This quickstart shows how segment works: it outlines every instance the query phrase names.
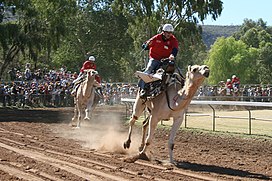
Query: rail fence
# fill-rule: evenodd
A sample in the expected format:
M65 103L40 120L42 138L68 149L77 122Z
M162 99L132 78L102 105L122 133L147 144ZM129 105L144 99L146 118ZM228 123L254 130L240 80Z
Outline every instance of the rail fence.
M185 129L187 126L189 116L190 117L201 117L205 116L207 117L211 117L212 123L212 131L216 131L216 122L218 118L227 119L241 119L248 120L248 134L252 135L252 122L253 120L262 121L268 122L272 124L272 120L272 116L268 118L263 117L253 117L252 115L252 111L260 109L265 110L263 109L268 110L272 109L272 103L270 102L253 102L231 101L206 101L192 100L190 105L208 106L211 110L211 114L207 113L203 114L199 114L191 112L186 111L185 116L184 123ZM235 110L230 113L233 115L225 116L221 116L217 114L217 110L216 107L218 106L231 106L240 107L240 109L244 109L248 112L248 116L246 117L239 116L235 115ZM121 101L126 107L126 116L128 117L132 112L133 105L136 99L122 98ZM272 131L272 125L271 126L271 133Z

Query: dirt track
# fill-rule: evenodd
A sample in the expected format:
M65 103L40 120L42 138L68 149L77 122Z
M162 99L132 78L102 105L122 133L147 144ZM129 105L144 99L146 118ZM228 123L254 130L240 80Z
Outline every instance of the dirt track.
M137 153L140 137L140 129L135 129L132 138L132 148L128 151L123 149L122 146L127 134L127 127L122 120L121 122L124 109L116 109L112 107L103 112L103 108L99 108L94 118L91 122L83 124L81 129L72 128L68 126L68 122L71 118L72 109L54 109L21 111L17 110L0 110L0 180L116 180L120 181L125 180L218 180L272 180L272 139L237 138L239 137L222 136L215 134L211 135L206 133L187 130L178 132L174 153L175 155L176 165L164 165L164 161L168 159L167 141L169 131L165 128L157 130L155 137L153 161L147 161L140 160L133 163L127 163L122 160Z

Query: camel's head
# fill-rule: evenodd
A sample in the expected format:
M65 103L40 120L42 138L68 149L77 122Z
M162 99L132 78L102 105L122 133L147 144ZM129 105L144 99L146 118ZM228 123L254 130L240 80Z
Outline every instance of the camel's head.
M99 73L95 70L93 69L86 69L88 70L83 70L87 73L87 77L90 77L88 78L93 77Z
M208 66L206 65L194 65L192 66L188 66L187 76L188 78L196 80L197 79L203 79L209 77L210 70Z

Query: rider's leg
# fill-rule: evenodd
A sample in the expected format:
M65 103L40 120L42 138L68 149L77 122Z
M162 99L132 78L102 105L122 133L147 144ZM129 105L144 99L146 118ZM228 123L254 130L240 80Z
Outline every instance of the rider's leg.
M77 78L73 81L73 87L71 93L71 95L75 95L77 89L79 84L80 84L81 80L83 79L84 75L81 71Z
M160 65L160 61L159 60L151 59L153 58L149 59L149 61L145 70L144 73L150 74L157 70L158 69ZM148 86L146 86L146 83L141 79L138 84L138 86L139 86L141 90L140 95L141 98L146 98L147 94L149 90L148 91Z

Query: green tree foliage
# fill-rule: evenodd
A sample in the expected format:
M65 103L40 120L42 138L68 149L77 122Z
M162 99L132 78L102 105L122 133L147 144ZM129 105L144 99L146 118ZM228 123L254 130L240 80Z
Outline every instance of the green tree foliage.
M83 63L89 55L94 55L96 58L97 69L103 80L123 81L127 79L128 75L132 75L132 70L134 63L130 57L130 50L133 45L133 42L131 38L127 33L128 25L126 18L121 15L116 15L111 12L108 6L99 7L96 3L92 4L83 4L83 1L81 4L81 9L77 12L77 16L70 20L69 25L70 29L72 30L63 43L64 48L59 49L54 57L54 64L57 65L63 64L66 62L70 62L70 64L64 64L71 70L78 72Z
M158 32L158 27L165 23L172 23L175 27L175 36L180 40L180 52L177 58L177 62L179 66L183 67L188 64L194 63L193 59L196 54L195 51L203 51L204 46L200 35L202 31L201 28L196 26L197 22L205 20L209 14L215 20L221 14L222 8L222 1L218 0L210 1L196 0L184 0L180 1L174 0L166 1L162 0L158 1L148 0L141 1L119 0L114 0L112 4L112 8L114 12L121 13L129 20L129 32L134 41L135 51L139 52L142 43ZM140 61L142 64L144 61Z
M32 60L36 66L40 55L43 50L46 50L47 54L46 59L48 64L50 59L50 55L51 49L56 49L60 42L62 36L64 36L65 28L65 22L66 18L73 15L73 9L75 6L75 1L71 0L65 0L53 1L47 0L43 1L29 0L20 1L10 0L8 1L1 1L0 4L3 4L5 9L7 9L11 6L15 8L15 12L12 17L7 18L3 17L4 21L0 24L0 28L1 34L7 36L1 36L0 40L2 48L2 61L0 65L0 77L4 72L9 65L13 63L16 57L19 58L19 53L21 52L25 60Z
M268 42L270 43L266 43L261 49L260 47L260 57L257 63L258 69L257 75L259 83L267 84L271 84L272 76L272 42Z
M256 67L256 60L258 56L258 52L256 48L248 49L246 44L239 40L237 41L232 37L227 38L221 37L220 39L219 37L210 50L208 59L205 63L210 66L211 74L208 80L210 84L216 84L220 81L225 81L233 75L235 74L241 78L241 83L255 83L255 73L257 72Z
M178 56L177 62L179 66L183 67L189 64L197 63L201 62L202 57L205 57L204 47L200 36L202 29L196 25L199 21L203 21L207 16L211 16L214 20L221 14L222 8L222 0L207 1L201 0L181 0L160 1L146 0L142 1L114 0L96 0L92 1L84 0L55 0L57 1L47 0L42 1L34 0L1 0L0 4L4 4L5 8L12 6L14 9L13 18L9 19L1 18L3 20L0 25L1 37L1 48L0 77L9 65L14 62L31 61L36 66L41 66L54 67L65 66L74 71L78 71L86 57L89 53L97 57L98 70L104 79L108 80L119 81L132 80L134 71L143 67L142 55L146 55L146 53L141 53L141 44L152 36L158 32L158 27L165 23L171 23L176 27L175 35L180 41L180 52Z
M209 83L213 84L217 84L221 80L225 81L229 78L234 74L240 77L241 83L246 84L256 84L263 83L267 84L271 83L272 57L272 53L271 49L272 41L272 32L270 27L267 27L265 23L260 19L256 22L246 19L238 32L235 33L233 37L225 38L222 37L217 39L210 51L206 62L211 68L211 75L209 79Z
M256 62L255 67L259 70L256 73L255 77L256 83L271 83L271 70L272 58L271 60L272 55L270 50L272 41L272 27L268 27L265 22L261 19L255 22L256 21L246 19L238 32L234 34L235 39L239 39L245 43L249 47L247 48L254 47L258 49L258 57L256 58Z

